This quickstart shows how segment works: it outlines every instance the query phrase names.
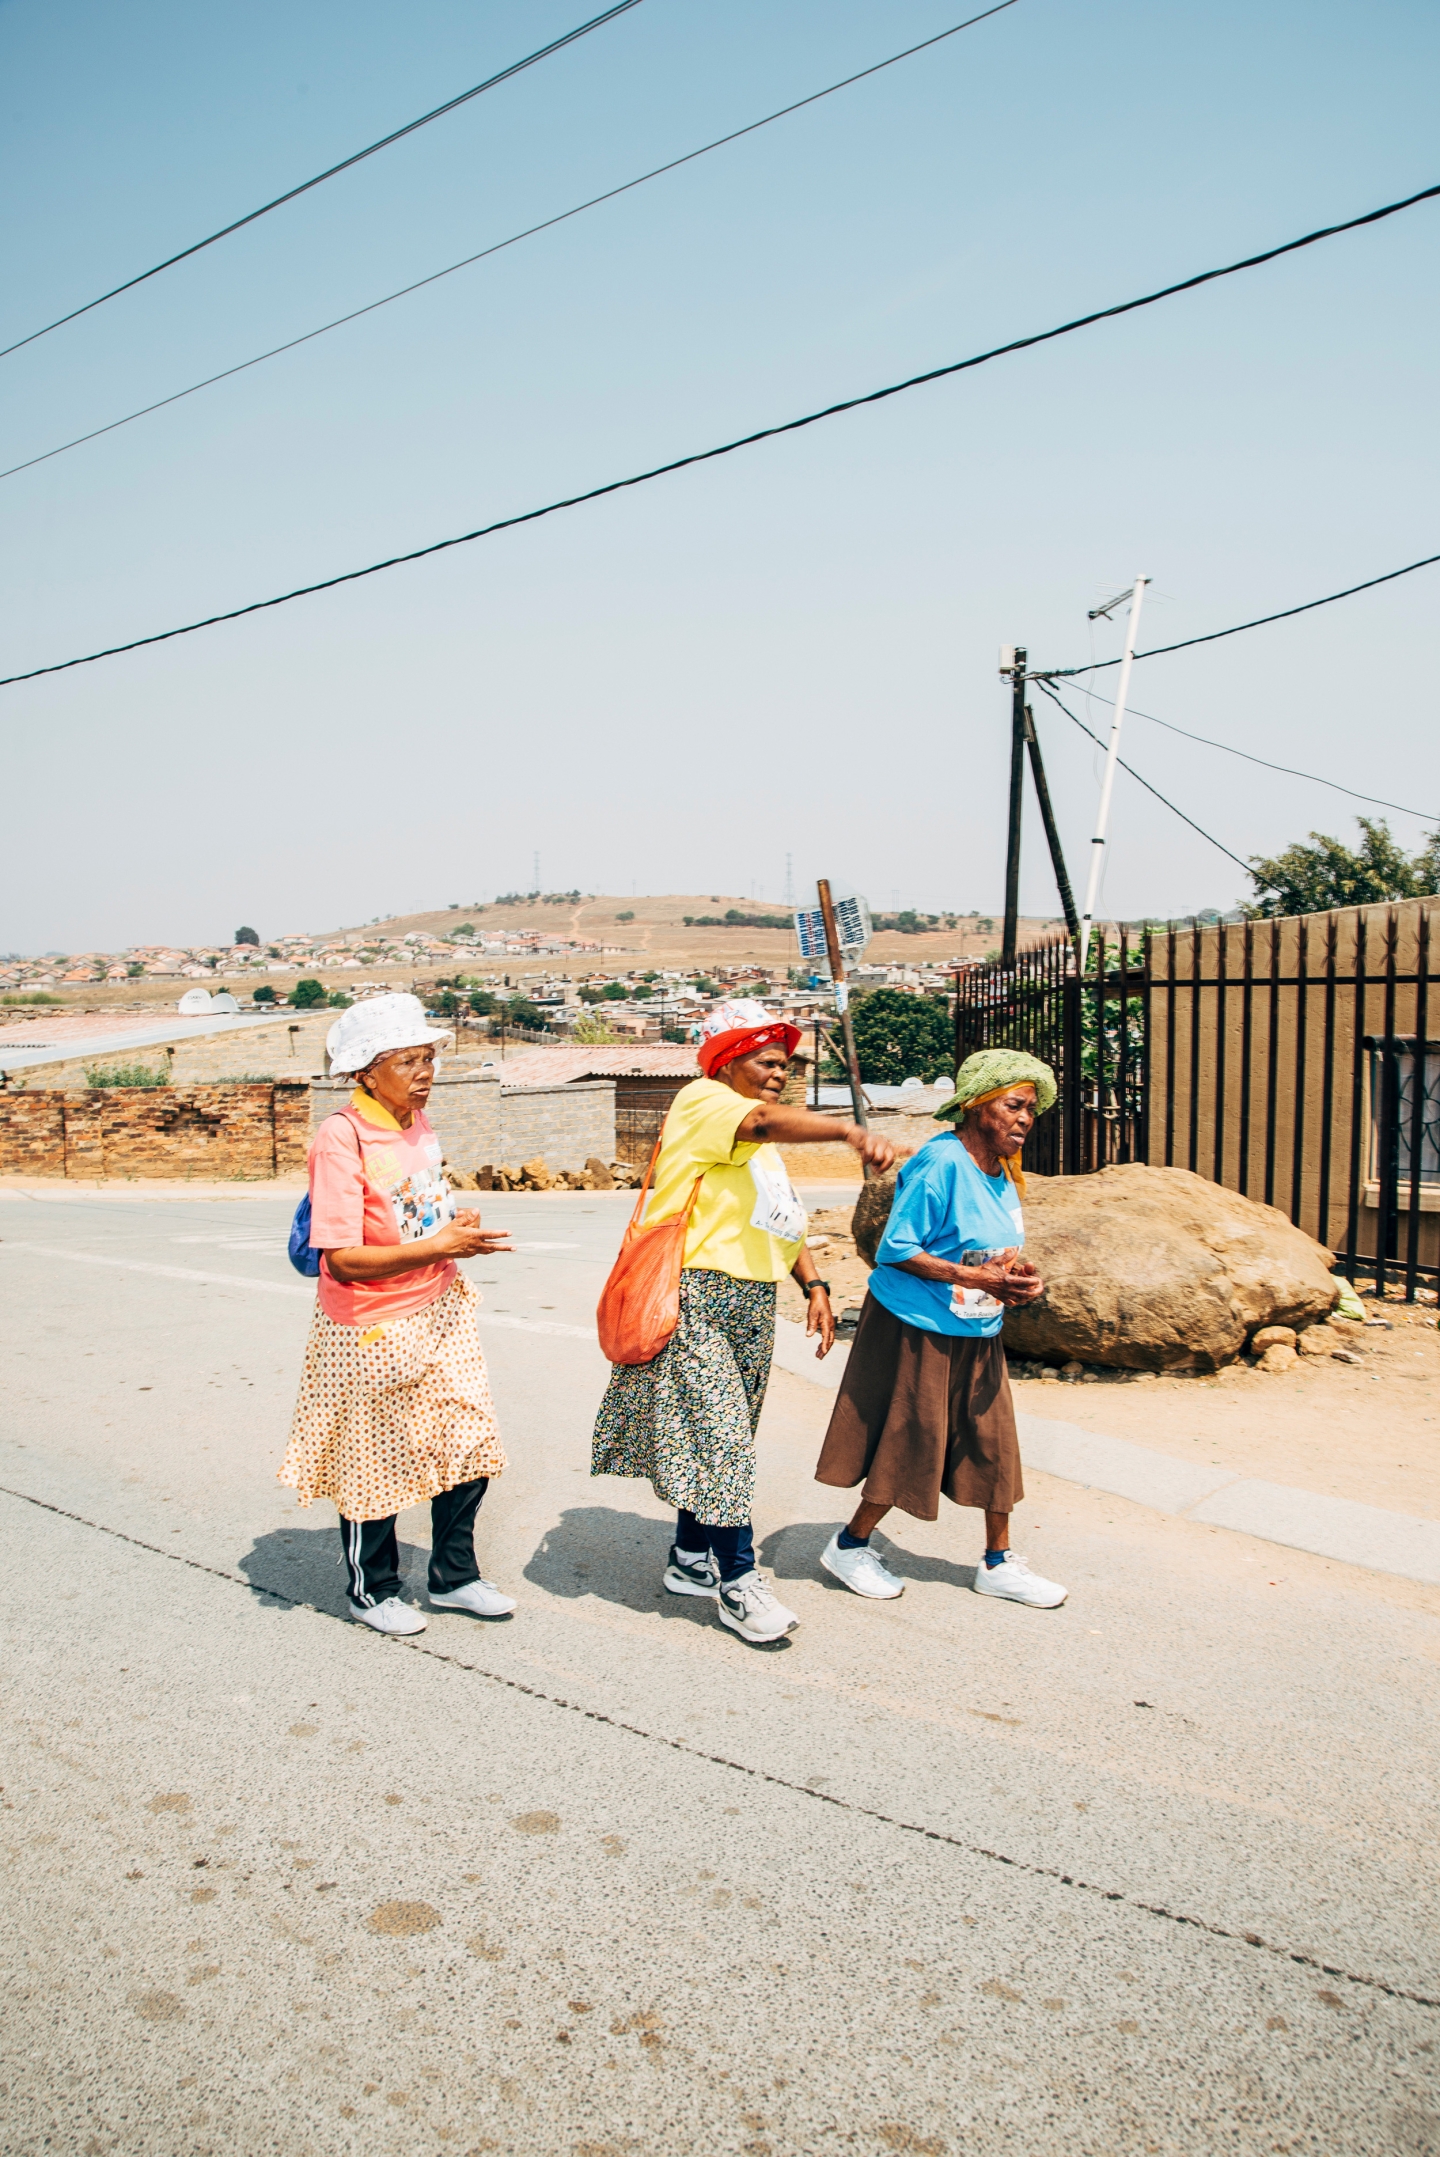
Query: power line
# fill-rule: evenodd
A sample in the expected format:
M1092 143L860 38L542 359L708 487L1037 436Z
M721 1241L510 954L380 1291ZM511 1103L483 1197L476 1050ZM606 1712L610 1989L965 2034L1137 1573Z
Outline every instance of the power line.
M1310 611L1410 574L1440 561L1438 553L1332 594L1222 630L1184 640L1168 646L1137 652L1133 656L1136 661L1219 640ZM1120 664L1119 658L1095 662L1085 667L1048 670L1048 679L1070 678ZM1435 195L1440 189L1425 190L1425 196ZM1426 197L1417 195L1409 200L1416 202ZM1408 207L1410 203L1401 203L1392 208ZM1337 231L1350 228L1336 226Z
M481 250L457 262L284 343L52 449L0 471L0 481L115 430L354 321L655 179L903 61L1017 4L1017 0L998 0L998 4L940 33L791 104Z
M215 232L0 350L1 359L203 250L406 137L547 58L638 5L641 0L619 0L617 4L510 66L234 221Z
M1223 751L1270 770L1300 778L1343 793L1353 798L1412 816L1423 822L1440 823L1440 818L1426 812L1420 812L1382 797L1374 797L1297 768L1283 766L1227 744L1194 733L1127 704L1126 716L1144 719L1192 741ZM1081 693L1112 706L1114 701L1078 683Z
M0 678L0 688L93 663L263 611L482 539L785 435L1064 336L1101 321L1116 318L1213 281L1265 263L1325 239L1384 219L1440 194L1440 184L1355 218L1314 232L1223 267L1198 274L1138 298L1097 310L1050 329L1019 338L965 359L940 366L868 393L842 400L792 420L763 428L700 452L696 452L445 539L258 601L71 659Z
M1252 873L1249 865L1196 823L1121 758L1116 760L1124 770L1168 809L1244 871L1248 875ZM1106 746L1080 718L1066 707L1044 677L1034 676L1036 684L1089 739L1103 750Z

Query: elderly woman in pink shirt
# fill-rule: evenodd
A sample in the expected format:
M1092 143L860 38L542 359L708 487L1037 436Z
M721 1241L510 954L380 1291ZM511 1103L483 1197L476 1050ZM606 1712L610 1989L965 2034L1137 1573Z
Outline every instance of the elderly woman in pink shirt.
M501 1233L481 1229L479 1212L456 1210L442 1167L440 1144L424 1112L434 1079L436 1044L451 1037L430 1027L417 997L390 993L347 1010L326 1039L332 1071L358 1077L350 1102L320 1126L310 1148L311 1247L321 1253L316 1307L281 1481L296 1488L302 1507L322 1496L338 1506L352 1617L386 1635L423 1632L425 1618L402 1598L395 1524L398 1511L428 1498L433 1522L427 1598L432 1605L490 1618L509 1615L515 1600L481 1577L474 1550L474 1523L489 1480L506 1465L474 1317L479 1297L455 1261L508 1248Z

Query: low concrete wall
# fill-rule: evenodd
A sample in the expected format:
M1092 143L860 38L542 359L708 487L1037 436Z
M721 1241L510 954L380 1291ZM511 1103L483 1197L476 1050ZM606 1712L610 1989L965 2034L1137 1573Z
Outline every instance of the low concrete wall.
M486 1166L515 1166L542 1155L551 1168L580 1169L592 1155L608 1163L615 1159L615 1081L599 1080L535 1088L506 1088L492 1075L442 1071L431 1092L427 1113L451 1167L468 1171ZM316 1125L350 1098L353 1081L318 1080L311 1085L311 1120Z
M41 1177L222 1179L266 1179L304 1167L309 1134L308 1089L304 1082L286 1085L207 1086L69 1090L31 1089L0 1095L0 1173Z

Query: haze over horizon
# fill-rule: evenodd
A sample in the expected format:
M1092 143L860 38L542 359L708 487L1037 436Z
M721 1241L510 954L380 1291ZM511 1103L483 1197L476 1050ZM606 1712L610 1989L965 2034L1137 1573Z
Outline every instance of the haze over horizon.
M537 847L546 885L616 893L730 886L777 906L789 852L797 889L827 871L883 907L994 911L1002 896L1009 714L996 648L1020 640L1040 665L1113 657L1122 631L1085 611L1147 571L1144 642L1170 642L1319 596L1437 550L1435 204L1263 269L737 456L274 613L4 692L9 802L0 945L28 952L213 940L244 920L304 926L527 888ZM4 482L4 673L161 628L451 534L1149 290L1431 184L1438 19L1410 1L1160 14L1117 0L1081 12L1023 0L940 47L342 331ZM952 0L688 8L647 0L616 23L205 254L5 360L5 467L583 200L963 18ZM0 169L11 210L2 342L23 334L583 20L572 0L425 0L398 16L367 1L198 15L166 0L120 15L87 0L64 16L0 9L0 59L13 103ZM1440 587L1435 569L1298 620L1136 667L1139 710L1431 815L1440 813L1440 713L1423 654ZM1139 716L1127 726L1126 758L1242 860L1376 813L1412 851L1426 824L1199 747ZM1231 906L1249 890L1243 872L1121 775L1103 908L1131 918ZM1083 887L1099 753L1040 695L1034 701L1074 884ZM1037 814L1027 797L1023 911L1056 906ZM1071 682L1065 701L1103 735L1109 710Z

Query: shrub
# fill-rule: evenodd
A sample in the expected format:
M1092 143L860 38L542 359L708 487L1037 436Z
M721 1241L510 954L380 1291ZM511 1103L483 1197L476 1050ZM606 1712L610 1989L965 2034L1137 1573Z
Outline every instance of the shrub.
M7 1006L40 1005L53 1005L63 1003L64 999L58 995L43 991L28 992L0 995L0 1004Z
M326 991L322 982L313 978L305 978L297 981L289 996L289 1004L296 1009L310 1009L324 1006L326 1001Z
M617 1042L618 1037L599 1013L588 1009L585 1014L578 1018L572 1031L572 1038L577 1044L589 1046L611 1045Z
M253 993L252 1002L256 1004L274 1004L276 1000L276 993L273 987L268 984L262 984L255 989Z
M338 989L329 993L326 1001L329 1007L340 1009L349 1008L354 1000L347 993Z
M615 918L617 922L628 922L633 921L635 917L634 910L625 910L616 914Z
M85 1073L87 1086L98 1088L153 1088L168 1084L168 1071L138 1064L109 1067L86 1067Z

